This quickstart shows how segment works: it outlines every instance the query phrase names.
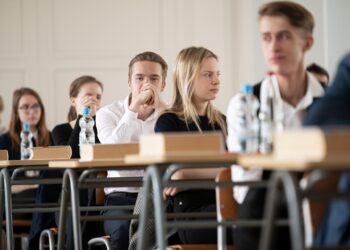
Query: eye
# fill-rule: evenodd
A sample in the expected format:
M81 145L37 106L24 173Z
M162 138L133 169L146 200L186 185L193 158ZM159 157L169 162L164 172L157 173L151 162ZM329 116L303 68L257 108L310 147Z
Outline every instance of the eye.
M142 81L144 78L140 76L141 77L136 77L137 82L138 81Z
M264 36L263 34L261 38L262 40L262 41L266 42L270 42L271 40L271 36L266 34L264 34Z

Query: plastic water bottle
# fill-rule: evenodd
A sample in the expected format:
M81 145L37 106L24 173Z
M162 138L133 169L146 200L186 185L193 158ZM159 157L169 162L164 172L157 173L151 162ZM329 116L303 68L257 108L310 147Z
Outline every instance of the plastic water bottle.
M20 146L21 154L21 160L28 159L30 158L30 148L34 147L33 146L32 140L33 136L30 130L30 125L26 123L24 123L23 126L23 128L20 134L21 142Z
M249 153L254 154L258 152L259 144L259 123L257 115L257 110L259 107L259 103L258 99L254 96L253 91L253 86L250 84L244 84L241 90L241 96L239 102L239 108L241 112L242 118L238 131L238 138L240 146L240 153Z
M258 117L259 117L260 125L260 137L259 152L262 154L266 154L272 152L272 148L273 130L272 111L271 108L273 104L272 100L273 99L269 97L266 101L267 108L262 108L261 106L260 111Z
M80 119L79 121L79 125L81 130L79 136L79 143L80 145L85 144L95 144L95 140L94 125L95 123L92 117L91 116L91 110L87 107L86 106L83 110L83 115Z
M259 115L260 127L260 142L259 149L260 153L264 154L271 153L273 149L273 137L274 133L283 131L283 119L284 117L282 100L280 96L278 88L278 84L276 76L271 73L269 73L267 77L267 84L261 90L261 103Z

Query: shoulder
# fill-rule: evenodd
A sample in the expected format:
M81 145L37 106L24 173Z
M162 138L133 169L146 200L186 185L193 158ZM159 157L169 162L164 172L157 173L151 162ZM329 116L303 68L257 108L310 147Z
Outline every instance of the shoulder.
M156 132L177 131L179 130L179 122L181 122L181 121L178 116L174 113L169 111L166 111L159 116L156 123L155 130Z
M117 100L119 101L114 101L114 102L103 107L98 110L96 115L96 119L100 119L102 118L104 119L110 117L118 117L124 114L125 113L125 109L124 104L125 100Z
M10 137L8 133L4 133L6 134L2 134L0 137L0 149L6 149L10 148L11 144L11 142Z
M64 123L62 124L57 125L53 128L52 133L52 135L54 135L70 132L72 129L69 123Z

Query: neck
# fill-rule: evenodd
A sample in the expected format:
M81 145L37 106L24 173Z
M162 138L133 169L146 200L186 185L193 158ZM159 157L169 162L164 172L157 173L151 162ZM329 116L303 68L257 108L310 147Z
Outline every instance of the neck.
M293 106L296 107L297 105L305 95L307 88L307 76L306 71L302 68L300 68L296 73L289 75L277 75L278 82L281 95L281 98L288 103Z
M69 123L72 129L73 128L74 129L76 121L78 120L76 119L73 120L69 122Z
M30 131L33 133L35 133L37 130L36 126L30 126Z
M207 108L208 104L208 102L195 102L194 105L198 113L198 115L202 116L206 115Z

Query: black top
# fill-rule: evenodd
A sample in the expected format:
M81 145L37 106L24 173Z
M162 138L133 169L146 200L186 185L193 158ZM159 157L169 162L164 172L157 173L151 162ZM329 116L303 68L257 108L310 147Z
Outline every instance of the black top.
M163 113L158 119L155 126L155 132L186 132L184 131L198 132L198 129L195 123L191 123L187 124L182 120L178 118L176 114L172 113L168 112L170 113ZM200 116L199 119L199 125L203 132L204 131L220 131L222 130L218 124L210 124L207 116ZM225 122L226 119L224 115L222 115Z
M54 128L52 132L53 140L53 144L56 146L63 145L67 145L71 146L72 150L72 158L80 158L79 147L79 136L80 130L79 121L81 117L82 116L79 116L76 122L74 129L73 130L69 123L66 123L58 125ZM96 121L94 126L95 138L95 142L99 144L99 141L97 136ZM95 116L94 119L95 121Z
M16 150L12 148L12 144L11 142L9 133L6 133L0 136L0 149L3 150L8 150L9 161L10 160L20 160L21 158L20 150ZM36 144L36 143L34 138L32 138L33 145L35 148Z

